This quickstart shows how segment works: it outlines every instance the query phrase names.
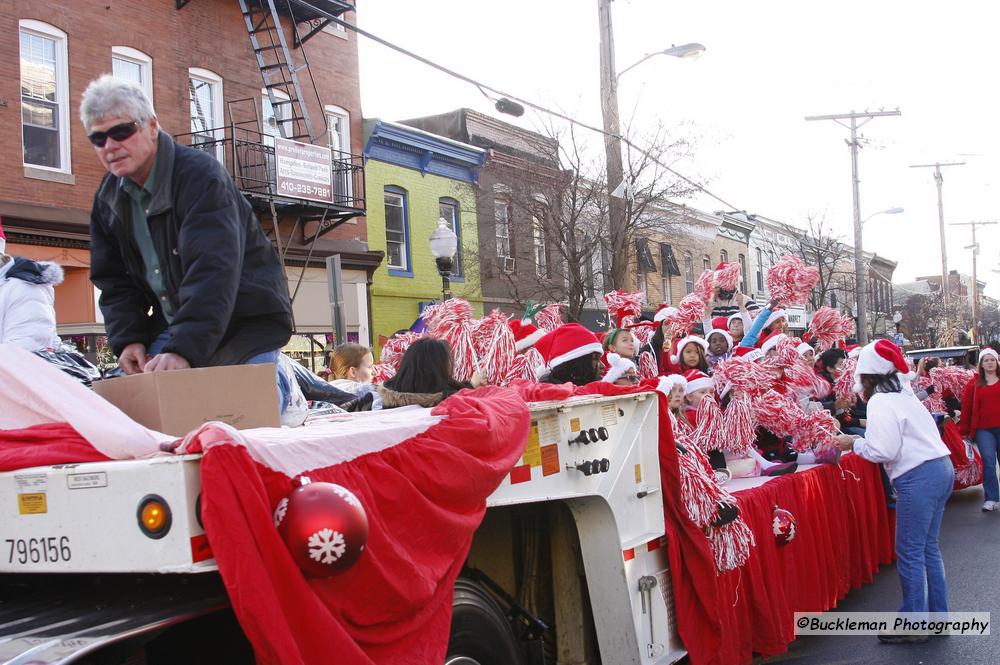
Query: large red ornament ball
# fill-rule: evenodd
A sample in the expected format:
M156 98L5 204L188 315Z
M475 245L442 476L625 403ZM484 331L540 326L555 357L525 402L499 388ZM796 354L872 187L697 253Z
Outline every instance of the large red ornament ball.
M792 513L775 505L773 513L773 530L777 544L782 545L787 544L793 540L796 534L796 519Z
M342 573L351 567L363 553L368 538L368 522L365 510L355 495L340 485L324 482L311 482L307 477L300 477L300 485L278 504L274 513L275 526L299 567L308 577L325 578Z

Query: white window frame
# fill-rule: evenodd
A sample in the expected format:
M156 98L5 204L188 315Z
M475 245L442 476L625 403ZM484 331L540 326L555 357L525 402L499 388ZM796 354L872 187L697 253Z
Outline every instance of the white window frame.
M453 261L452 276L460 279L464 278L464 258L462 249L463 241L463 235L461 225L461 210L460 205L457 200L450 197L439 197L439 215L442 208L447 207L453 212L451 222L451 227L456 236L457 240L456 254Z
M544 278L548 276L548 258L546 246L545 231L544 224L541 218L532 216L532 234L533 248L536 271L536 276Z
M510 203L503 199L494 199L494 208L495 233L497 244L497 257L503 259L511 257L510 230ZM503 208L503 224L501 225L499 216L496 213ZM502 226L504 233L500 234Z
M112 61L118 59L133 63L140 67L142 78L141 86L148 98L151 104L153 104L153 83L152 60L150 56L143 52L133 48L124 46L112 46Z
M291 109L289 105L281 105L276 108L272 105L269 97L266 88L261 88L261 122L262 142L266 145L273 147L273 138L282 136L280 125L289 122ZM279 90L275 90L271 92L278 101L288 101L290 98L288 94ZM267 120L269 115L274 117L276 121L274 129L275 134L268 131L269 127ZM270 108L270 114L267 112Z
M66 33L51 25L33 19L23 19L19 21L18 46L18 86L21 78L20 33L24 32L55 41L56 71L56 89L58 109L59 153L60 168L41 165L24 163L24 143L23 116L19 119L22 145L22 165L27 168L57 173L72 174L72 167L70 129L70 103L68 79L68 37ZM21 94L19 90L18 100L20 106Z
M637 271L637 283L638 289L642 294L642 300L643 304L647 304L649 302L648 291L647 277L645 273L641 271Z
M386 239L386 264L388 269L393 270L406 272L410 272L409 257L409 236L407 202L407 195L394 189L384 189L383 206L387 205L384 200L388 196L398 197L400 201L400 209L402 213L402 233L403 237L401 243L401 258L404 265L394 265L390 263L390 256L389 247L390 241L388 235L388 215L384 215L385 219Z
M335 162L344 162L350 166L352 152L351 117L350 112L342 107L334 105L324 105L324 114L327 127L327 142L333 153L332 157ZM333 177L337 177L338 173L342 176L341 191L336 193L344 195L348 200L353 199L353 183L352 170L348 169L340 174L335 168ZM331 117L337 118L345 131L338 133L340 140L340 145L335 146L332 142L333 137L330 128Z
M188 83L189 89L188 98L188 113L191 132L195 132L190 111L190 80L193 79L203 83L209 84L212 95L213 113L212 122L213 138L219 142L216 147L216 158L221 162L225 163L225 153L224 146L221 142L225 137L223 104L224 96L224 86L222 77L209 70L200 68L188 68Z

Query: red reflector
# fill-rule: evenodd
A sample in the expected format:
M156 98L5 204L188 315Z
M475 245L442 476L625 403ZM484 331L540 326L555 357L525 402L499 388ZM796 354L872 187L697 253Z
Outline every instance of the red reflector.
M660 539L658 538L648 542L647 545L647 552L651 552L659 548L661 544Z
M635 558L635 552L634 547L623 551L623 557L624 561L629 561Z
M212 559L213 555L211 547L205 534L194 536L190 539L192 558L192 562L197 563L203 561Z
M513 468L510 473L510 478L511 484L516 484L531 481L531 467L528 465L521 465Z

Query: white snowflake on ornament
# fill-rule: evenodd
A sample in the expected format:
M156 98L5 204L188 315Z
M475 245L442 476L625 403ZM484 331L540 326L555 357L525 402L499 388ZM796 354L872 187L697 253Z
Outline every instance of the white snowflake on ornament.
M283 498L278 504L275 509L273 517L274 519L275 528L278 528L286 515L288 506L288 498Z
M340 532L327 528L319 531L310 536L308 540L309 554L310 558L322 564L332 564L342 557L346 551L346 544L343 536Z
M337 484L331 484L333 491L353 507L362 508L361 503L353 493L347 489Z

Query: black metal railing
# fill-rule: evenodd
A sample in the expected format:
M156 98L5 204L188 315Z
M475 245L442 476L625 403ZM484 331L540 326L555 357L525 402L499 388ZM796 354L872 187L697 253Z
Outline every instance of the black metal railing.
M268 134L237 124L231 124L215 129L176 135L176 142L211 153L224 164L239 190L252 199L275 202L281 204L293 204L299 201L310 206L328 206L345 213L364 214L365 206L363 157L331 148L332 202L299 199L278 191L274 139Z

